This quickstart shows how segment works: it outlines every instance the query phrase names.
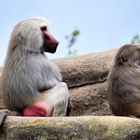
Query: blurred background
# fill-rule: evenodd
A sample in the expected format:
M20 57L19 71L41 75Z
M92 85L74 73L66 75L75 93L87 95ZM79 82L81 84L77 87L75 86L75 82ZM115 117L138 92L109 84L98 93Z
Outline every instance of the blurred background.
M56 53L48 56L50 58L67 57L72 55L76 55L94 52L103 51L119 47L124 44L129 43L140 43L139 35L140 33L140 21L139 17L140 9L140 1L138 0L88 0L84 1L80 0L69 0L71 1L61 0L58 1L54 0L5 0L0 2L0 66L3 66L7 50L8 40L9 42L9 36L14 25L22 20L38 16L42 16L46 18L50 23L52 32L56 39L59 40L60 44Z

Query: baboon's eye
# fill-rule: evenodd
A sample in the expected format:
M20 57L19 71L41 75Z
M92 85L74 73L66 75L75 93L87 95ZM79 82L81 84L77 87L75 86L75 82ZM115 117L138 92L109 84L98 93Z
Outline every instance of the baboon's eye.
M47 26L45 25L44 25L39 28L43 31L46 31L47 30Z

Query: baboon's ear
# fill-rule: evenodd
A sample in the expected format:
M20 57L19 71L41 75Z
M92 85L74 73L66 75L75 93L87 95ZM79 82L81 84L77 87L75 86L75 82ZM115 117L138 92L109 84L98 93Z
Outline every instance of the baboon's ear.
M118 60L118 63L121 64L127 61L128 61L128 55L124 54L120 55L120 56Z
M128 60L128 56L125 54L123 54L121 58L122 60L122 62L126 62Z

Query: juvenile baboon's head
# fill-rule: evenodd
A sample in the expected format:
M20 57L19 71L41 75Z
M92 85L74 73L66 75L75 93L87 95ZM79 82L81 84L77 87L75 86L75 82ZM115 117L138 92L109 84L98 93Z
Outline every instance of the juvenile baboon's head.
M116 55L114 65L117 66L125 65L134 66L140 66L140 46L138 45L127 44L120 48Z

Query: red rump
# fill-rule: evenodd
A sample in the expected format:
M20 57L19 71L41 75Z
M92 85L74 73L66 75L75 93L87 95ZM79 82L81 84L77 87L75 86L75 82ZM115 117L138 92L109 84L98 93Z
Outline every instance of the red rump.
M23 115L26 116L35 116L38 117L36 116L41 117L50 116L51 112L50 113L50 108L43 102L38 102L28 107L23 110Z

